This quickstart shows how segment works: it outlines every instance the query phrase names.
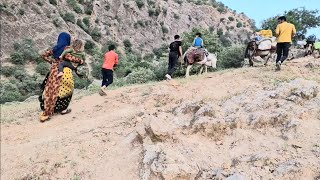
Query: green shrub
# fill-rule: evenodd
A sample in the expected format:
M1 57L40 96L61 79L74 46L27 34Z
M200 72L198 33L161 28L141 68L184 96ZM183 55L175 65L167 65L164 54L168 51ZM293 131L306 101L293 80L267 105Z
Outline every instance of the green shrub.
M218 12L223 13L225 12L225 8L223 7L218 7L217 11L218 9Z
M228 17L228 18L230 21L234 21L234 17L230 17L232 16Z
M19 9L18 12L20 15L24 15L25 13L24 9Z
M13 75L14 75L14 77L18 80L22 81L26 76L27 75L25 70L16 70Z
M78 4L77 0L67 0L67 2L73 9L76 13L83 13L83 12L79 4Z
M74 75L75 87L77 89L83 89L88 87L92 82L92 81L87 78L80 78L76 75Z
M50 65L49 64L45 62L42 62L38 64L36 68L36 72L40 74L41 75L45 75L49 72L50 68Z
M155 73L155 77L156 79L154 80L159 80L157 81L164 80L165 78L165 74L167 73L168 63L168 57L161 57L157 63L158 64L155 64L153 68L152 67L152 71Z
M29 39L24 39L22 42L18 43L14 43L14 49L15 51L10 55L11 59L11 62L14 64L22 65L27 63L29 61L35 61L38 57L38 49L35 48L33 40Z
M127 85L128 84L126 80L126 78L115 78L113 83L112 86L117 87L122 87Z
M168 45L162 44L164 45L160 45L162 46L158 48L154 48L153 51L153 52L157 58L158 58L162 57L164 53L167 53L168 49Z
M230 39L225 35L221 35L219 38L219 39L224 47L228 47L232 45L232 43Z
M76 21L74 13L70 13L69 12L65 13L62 17L66 22L76 23Z
M89 33L89 28L83 23L82 22L79 18L77 21L77 25L81 28L86 32Z
M56 27L60 27L60 24L61 22L59 18L55 18L53 21L53 23L55 26Z
M226 48L220 53L218 55L219 62L218 65L219 66L223 68L236 68L241 67L241 64L244 58L244 54L243 52L245 51L245 47L241 46L231 46L233 47Z
M38 14L41 14L42 12L40 8L38 6L32 5L31 9Z
M181 5L183 1L181 0L175 0L175 2Z
M85 14L90 15L93 13L93 6L92 2L86 6L85 7Z
M15 69L15 67L13 66L2 66L1 69L1 75L3 75L7 77L8 77L12 76Z
M93 55L94 51L94 50L97 46L96 45L93 41L87 40L85 44L85 48L84 46L86 53L87 53L91 55Z
M132 46L132 45L129 39L125 39L123 42L124 46L128 48L131 48Z
M91 34L92 38L96 41L99 41L101 37L101 33L98 27L96 27L92 30Z
M19 52L14 52L10 55L10 59L13 64L19 64L21 65L26 64L27 61L26 60L23 53Z
M237 28L240 28L244 25L240 22L238 22L236 25Z
M127 76L127 82L130 84L142 83L146 83L146 82L154 80L156 76L154 72L152 70L140 67L136 69L131 73Z
M90 27L90 18L88 17L84 17L86 18L82 18L84 19L82 20L84 24L88 27Z
M223 35L223 29L221 28L219 28L217 32L217 34L219 37Z
M18 87L16 85L9 82L4 82L6 83L1 83L1 92L0 103L2 104L6 102L18 101L22 100L23 97L22 96L19 92Z
M174 18L176 19L180 19L180 16L178 14L174 13Z
M163 7L162 11L165 17L167 14L167 8L165 7Z
M132 44L129 39L125 39L123 42L125 49L127 52L132 52Z
M42 0L38 0L37 3L39 6L43 6L44 4Z
M98 79L102 79L102 76L101 71L102 65L104 61L104 54L106 54L102 52L97 48L95 48L94 51L93 60L91 64L92 69L91 74L94 78Z
M23 78L24 79L19 79L20 82L17 83L18 88L20 93L27 98L28 97L34 95L39 94L40 90L39 86L40 82L41 84L42 78L40 79L36 76L28 76L28 75Z
M57 0L49 0L49 3L53 5L57 5Z
M161 28L162 28L162 32L165 34L166 34L170 31L169 30L166 26L162 25Z

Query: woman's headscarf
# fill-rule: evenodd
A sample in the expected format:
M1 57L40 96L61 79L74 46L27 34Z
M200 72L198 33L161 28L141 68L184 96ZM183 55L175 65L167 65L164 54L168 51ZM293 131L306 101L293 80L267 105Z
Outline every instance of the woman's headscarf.
M58 59L60 55L61 55L64 50L66 46L70 46L71 37L68 33L64 32L63 32L59 34L58 39L56 46L54 46L53 51L53 55L55 59Z

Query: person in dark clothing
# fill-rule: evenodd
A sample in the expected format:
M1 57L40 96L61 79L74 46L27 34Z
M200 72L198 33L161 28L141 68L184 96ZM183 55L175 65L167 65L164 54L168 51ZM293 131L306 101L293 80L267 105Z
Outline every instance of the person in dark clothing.
M182 43L179 35L175 35L174 38L174 42L171 43L169 47L170 49L169 56L168 71L166 75L164 76L168 79L166 80L170 80L172 79L172 75L176 69L176 66L178 62L179 57L182 57Z
M100 92L100 95L106 95L106 91L107 87L113 83L113 73L114 69L119 63L119 57L117 53L115 51L115 46L113 45L108 46L109 52L106 53L104 57L104 62L102 66L102 83Z

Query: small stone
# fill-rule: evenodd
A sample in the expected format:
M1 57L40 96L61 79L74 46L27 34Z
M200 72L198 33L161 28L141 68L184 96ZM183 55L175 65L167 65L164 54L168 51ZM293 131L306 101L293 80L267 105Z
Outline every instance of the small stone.
M256 161L255 163L254 161L254 166L257 167L261 167L265 164L261 161Z
M111 145L114 146L116 145L116 142L112 141L114 142L111 142Z
M223 168L226 169L230 169L231 167L231 162L226 162L223 164Z
M216 145L223 145L223 141L218 141L217 140Z
M244 175L237 173L236 173L232 175L225 179L228 180L246 180L246 177Z

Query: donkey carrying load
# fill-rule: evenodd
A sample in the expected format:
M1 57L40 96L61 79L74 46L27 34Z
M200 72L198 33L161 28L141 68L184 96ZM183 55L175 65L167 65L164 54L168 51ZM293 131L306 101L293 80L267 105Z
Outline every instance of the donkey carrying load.
M273 54L276 52L276 44L274 39L270 38L266 38L259 41L257 41L253 40L248 43L247 48L245 53L245 57L248 57L250 66L253 66L253 59L258 56L264 59L265 59L265 61L264 65L267 65L268 61L272 55Z
M207 68L210 67L216 68L217 58L216 54L209 53L206 49L202 48L200 49L191 47L184 53L183 58L184 62L187 63L186 77L189 77L190 75L190 70L194 64L197 64L201 66L200 70L198 74L198 75L202 74L203 70L204 69L205 69L205 73L207 73Z

